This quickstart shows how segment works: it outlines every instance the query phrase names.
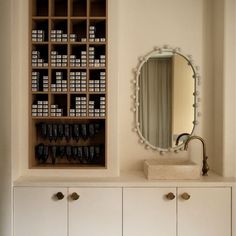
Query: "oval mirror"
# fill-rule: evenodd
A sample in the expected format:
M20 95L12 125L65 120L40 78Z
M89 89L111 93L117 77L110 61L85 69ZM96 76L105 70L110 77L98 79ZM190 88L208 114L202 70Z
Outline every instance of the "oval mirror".
M195 115L196 113L196 99L195 95L196 87L196 74L193 65L183 54L171 49L158 49L148 54L141 62L138 69L136 80L136 123L141 140L149 147L159 150L167 151L171 149L179 149L188 136L193 132L194 126L196 119Z

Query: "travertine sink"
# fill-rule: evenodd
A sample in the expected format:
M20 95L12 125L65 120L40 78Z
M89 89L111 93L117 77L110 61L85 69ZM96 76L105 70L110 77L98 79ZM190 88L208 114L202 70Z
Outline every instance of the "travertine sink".
M144 172L146 176L149 180L188 180L199 179L200 177L200 166L189 160L166 159L162 158L163 159L155 159L145 160L144 163Z

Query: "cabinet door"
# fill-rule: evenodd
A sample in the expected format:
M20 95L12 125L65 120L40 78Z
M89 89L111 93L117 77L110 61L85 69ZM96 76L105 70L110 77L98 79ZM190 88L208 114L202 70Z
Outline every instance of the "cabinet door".
M67 189L63 188L51 188L15 187L14 190L14 236L67 236L67 201L66 197L67 193ZM59 200L54 196L59 192L63 193L65 197L63 199Z
M200 236L231 236L231 188L180 188L178 191L179 195L178 208L178 236ZM184 193L188 193L190 197L188 200L185 200L180 196Z
M165 236L176 236L176 199L168 200L166 194L172 192L176 195L176 188L125 188L123 191L123 228L124 236L158 236L156 235Z
M69 236L122 236L122 188L70 188L69 191ZM71 195L76 192L79 196L78 200L72 200Z

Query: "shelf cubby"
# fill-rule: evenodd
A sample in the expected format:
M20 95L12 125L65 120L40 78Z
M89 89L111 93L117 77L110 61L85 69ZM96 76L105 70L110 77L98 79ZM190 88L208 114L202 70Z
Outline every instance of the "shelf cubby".
M90 20L89 25L89 41L92 42L98 42L105 43L106 39L106 21L104 20Z
M89 109L88 116L91 117L105 117L106 115L106 102L105 95L91 94L89 96L89 104L88 102Z
M89 60L89 67L105 67L106 65L106 46L104 45L98 45L90 44L89 47L89 56L88 54Z
M51 78L50 91L53 93L60 92L67 92L68 90L67 69L52 69Z
M66 44L62 45L56 44L52 44L51 47L50 60L50 64L52 68L58 67L62 68L63 66L64 68L68 66L68 50L68 45Z
M87 54L86 45L71 45L70 50L69 66L72 68L77 67L87 67Z
M87 40L87 21L85 20L77 19L73 19L74 20L71 20L70 28L71 26L70 33L70 41L73 42L86 42Z
M71 0L71 8L70 6L71 11L70 16L73 17L86 17L87 15L87 1L85 0Z
M32 70L31 77L31 91L34 92L48 92L49 90L48 85L49 87L49 83L48 70L44 69L40 70Z
M89 70L89 82L88 80L89 86L89 92L100 92L105 93L106 91L106 74L105 70Z
M106 15L106 0L90 0L90 7L89 11L90 13L90 17L105 17Z
M51 16L54 17L67 17L68 15L68 4L67 0L51 0Z
M69 79L69 85L70 91L71 93L80 92L87 92L87 71L85 70L72 69L70 70Z
M64 164L65 165L72 164L77 167L81 167L90 165L101 166L105 166L105 150L104 146L105 138L105 120L91 120L75 121L66 122L60 118L55 120L55 118L49 121L46 121L42 119L34 122L33 131L36 137L36 141L37 145L35 145L34 151L36 158L33 162L33 166L37 166L39 161L42 166L50 166L52 165L56 167Z
M31 38L32 42L48 42L48 20L42 19L38 19L40 20L33 20L32 23L32 31Z
M52 94L51 97L50 112L50 116L53 117L62 117L67 116L67 94Z
M49 103L48 98L48 94L36 94L32 96L31 112L31 116L34 117L48 117L49 115L49 111L48 106Z
M48 45L32 45L31 58L31 63L32 67L48 67Z
M49 12L49 3L48 1L50 0L32 0L32 16L35 17L43 17L48 16Z
M68 24L67 20L59 19L53 19L51 22L51 28L50 37L50 41L54 43L55 42L67 42L68 40Z
M86 94L71 94L70 97L70 105L69 116L74 117L87 117L87 98Z

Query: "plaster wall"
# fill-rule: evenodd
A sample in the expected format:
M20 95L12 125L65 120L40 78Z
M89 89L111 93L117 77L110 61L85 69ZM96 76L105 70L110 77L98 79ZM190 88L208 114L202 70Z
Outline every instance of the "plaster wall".
M224 83L223 90L223 99L224 103L223 116L223 129L224 133L223 138L223 176L236 176L236 159L235 161L236 153L235 145L236 137L236 105L235 107L236 95L235 91L236 85L236 80L235 82L236 74L236 69L235 65L236 61L236 8L236 2L233 0L226 0L225 2L224 33L224 50L223 79Z
M161 46L165 44L182 48L183 53L192 55L196 65L200 65L201 85L200 91L201 101L200 107L202 115L199 119L200 124L195 128L195 134L202 136L206 141L210 167L218 173L233 176L235 164L233 156L234 137L231 132L231 125L234 119L232 108L234 93L233 81L235 70L232 65L235 60L235 54L231 50L235 34L234 8L235 4L233 0L222 1L218 0L180 0L176 1L170 0L150 0L146 1L140 0L109 0L108 33L109 38L108 51L109 59L108 79L109 83L108 92L108 158L109 162L107 171L66 171L28 170L28 7L27 0L12 0L13 7L11 14L13 23L12 32L12 50L15 54L12 58L12 103L12 131L12 140L13 180L22 175L54 175L63 176L86 175L95 176L118 175L119 171L138 170L142 169L143 159L159 157L159 153L144 148L139 142L138 135L132 131L134 126L134 115L131 109L133 102L130 96L135 92L131 80L135 79L132 70L137 66L139 57L152 50L154 46ZM192 159L201 164L202 152L200 143L196 141L191 143L189 153ZM168 153L166 157L173 156L177 157L188 155L187 151L176 154Z
M161 46L167 44L173 47L181 47L184 53L192 55L196 64L200 66L200 73L202 77L201 88L201 108L203 115L199 118L200 124L194 132L207 140L209 158L212 158L212 152L213 142L211 138L213 130L213 125L211 121L213 114L212 104L213 100L213 87L209 86L211 82L211 77L206 78L205 76L211 64L204 64L204 56L208 53L204 39L208 31L204 28L209 16L209 12L207 6L208 1L183 0L177 1L168 0L164 1L158 0L151 0L147 1L137 0L128 0L130 1L121 0L119 3L119 57L118 106L118 133L119 141L118 146L121 170L136 170L142 168L142 160L156 157L160 154L151 150L146 150L139 142L138 135L131 130L134 125L134 115L131 111L132 103L130 96L134 92L131 80L135 77L131 69L136 67L138 63L138 58L144 55L156 46ZM190 150L191 158L199 162L201 158L201 145L195 141ZM176 157L187 154L182 152L178 154L167 154L167 156L175 155ZM203 131L203 127L208 129Z

